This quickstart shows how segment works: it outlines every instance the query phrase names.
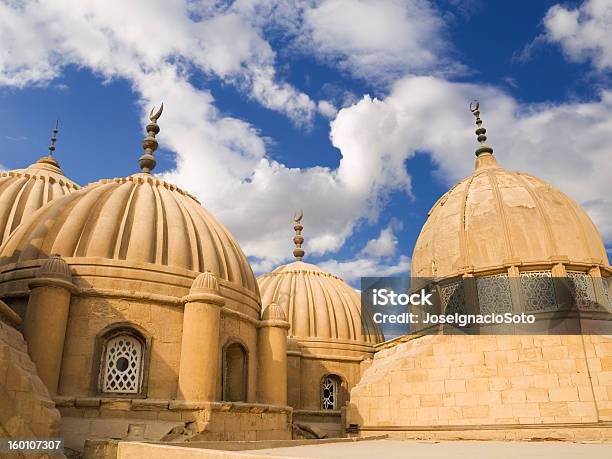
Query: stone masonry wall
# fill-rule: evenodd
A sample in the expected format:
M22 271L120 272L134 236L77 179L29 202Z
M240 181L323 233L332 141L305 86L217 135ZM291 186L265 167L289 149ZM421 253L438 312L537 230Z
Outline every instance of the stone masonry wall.
M59 436L60 415L49 395L48 391L38 376L34 365L27 352L27 345L21 334L15 328L0 321L0 433L11 437L46 438Z
M367 426L435 426L472 426L477 425L591 423L612 420L612 336L438 336L421 337L378 352L359 384L351 391L351 400L347 413L347 422Z
M291 439L291 426L292 412L289 407L278 407L269 405L232 402L195 402L175 400L149 399L131 399L88 397L82 398L58 397L56 401L62 413L62 423L61 430L67 446L76 450L82 450L86 439L117 439L184 442L189 441L209 441L282 440Z

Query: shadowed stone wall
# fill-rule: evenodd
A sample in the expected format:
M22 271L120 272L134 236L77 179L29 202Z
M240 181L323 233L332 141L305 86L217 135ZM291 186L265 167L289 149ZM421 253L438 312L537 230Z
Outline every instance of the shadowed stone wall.
M0 435L11 437L44 438L57 437L59 433L60 415L49 395L48 391L38 376L34 365L27 352L27 346L20 332L7 323L2 321L2 314L0 309ZM8 311L8 306L0 302L0 308L5 307Z

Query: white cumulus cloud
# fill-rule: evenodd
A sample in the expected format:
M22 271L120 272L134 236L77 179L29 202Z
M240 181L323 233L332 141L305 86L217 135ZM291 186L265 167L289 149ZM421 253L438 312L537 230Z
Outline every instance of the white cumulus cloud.
M578 62L590 61L595 68L602 71L612 69L612 0L587 0L579 8L571 8L558 4L550 8L544 19L544 23L546 30L546 37L548 41L558 43L561 47L564 53L570 60Z
M366 97L353 106L341 110L332 125L332 140L341 149L345 158L361 158L365 151L376 152L352 168L357 184L367 176L367 170L386 169L388 173L381 174L388 186L398 187L409 182L407 173L398 167L417 151L428 151L438 168L437 175L449 185L470 174L473 169L476 142L472 117L468 110L468 101L479 97L485 127L499 162L507 168L533 173L554 185L579 202L591 214L605 241L612 243L612 199L610 150L612 143L612 90L602 90L596 101L549 104L533 104L521 103L497 87L464 83L455 83L432 77L407 77L397 82L388 96L383 100Z

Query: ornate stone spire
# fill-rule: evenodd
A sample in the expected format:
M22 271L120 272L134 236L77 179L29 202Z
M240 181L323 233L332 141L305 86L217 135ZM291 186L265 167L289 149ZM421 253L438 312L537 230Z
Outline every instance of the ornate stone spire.
M55 149L55 144L57 137L58 130L59 120L56 120L56 124L52 132L53 132L51 139L51 143L49 147L48 148L49 152L49 156L53 156L53 154L56 148Z
M152 154L158 147L158 143L155 136L160 132L160 128L157 123L157 121L160 117L163 111L163 102L158 111L154 113L155 107L151 110L149 118L151 122L146 127L147 136L143 141L142 145L145 152L139 159L138 163L143 173L150 173L156 167L156 161Z
M470 110L476 118L476 122L477 128L475 132L480 145L475 152L477 157L485 153L493 154L493 149L485 143L487 139L486 135L486 129L482 125L483 123L480 117L479 105L479 101L474 101L470 103Z
M55 126L52 132L51 142L48 148L49 154L40 158L40 159L35 162L38 164L47 164L55 167L59 169L59 164L53 156L54 152L56 148L55 145L57 138L57 134L59 130L58 128L59 124L59 120L56 120Z
M294 217L295 226L294 224L295 235L293 239L296 246L294 250L293 249L293 254L296 260L301 261L305 253L301 246L304 241L304 239L301 233L303 227L301 223L303 216L303 211L298 212Z

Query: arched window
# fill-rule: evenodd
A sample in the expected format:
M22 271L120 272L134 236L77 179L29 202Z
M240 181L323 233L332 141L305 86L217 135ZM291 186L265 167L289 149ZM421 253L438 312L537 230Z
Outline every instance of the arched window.
M240 343L235 342L226 346L224 350L223 361L223 378L222 382L223 396L223 401L246 401L247 395L247 390L248 358L246 350Z
M321 409L326 410L335 410L340 409L341 404L340 403L341 381L337 375L325 375L321 381Z
M144 342L138 334L129 330L123 330L107 335L103 342L101 357L99 388L101 393L126 394L139 394L142 389L144 358Z

